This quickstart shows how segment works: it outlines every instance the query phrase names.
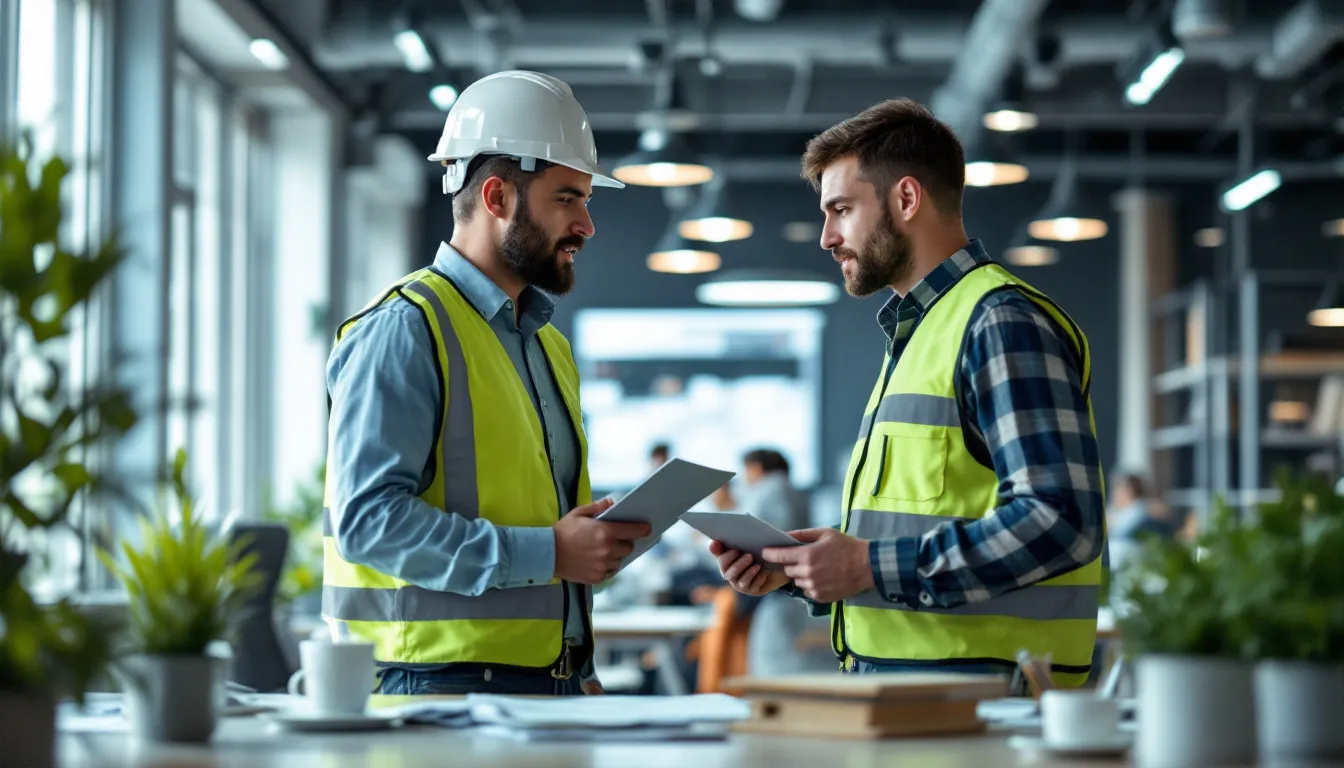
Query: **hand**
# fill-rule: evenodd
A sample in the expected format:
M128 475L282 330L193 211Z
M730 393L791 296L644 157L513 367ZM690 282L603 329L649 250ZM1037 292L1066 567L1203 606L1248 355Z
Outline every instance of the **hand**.
M753 555L728 549L721 542L711 541L709 549L711 553L717 557L722 576L739 593L751 596L761 596L780 588L788 583L789 579L783 572L763 570L760 564L753 564Z
M762 560L785 565L784 573L810 599L817 602L830 603L850 598L874 586L873 574L869 559L869 541L844 534L832 528L821 528L791 531L790 535L804 542L804 546L786 547L767 547L762 552Z
M613 502L608 498L591 504L575 508L553 526L556 550L554 576L575 583L590 585L596 584L614 575L619 568L621 559L632 552L636 540L651 533L648 523L605 522L592 519L611 507Z
M598 679L583 680L580 685L582 692L587 695L603 695L605 692Z

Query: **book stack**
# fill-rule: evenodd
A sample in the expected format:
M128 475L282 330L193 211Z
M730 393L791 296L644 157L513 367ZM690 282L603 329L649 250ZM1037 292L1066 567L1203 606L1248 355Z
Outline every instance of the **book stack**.
M1010 679L981 675L942 673L896 673L860 675L816 674L762 678L737 678L724 682L727 687L739 691L751 706L751 716L732 725L736 732L839 738L874 739L977 733L985 730L986 723L977 717L977 705L983 700L1004 698L1008 692Z

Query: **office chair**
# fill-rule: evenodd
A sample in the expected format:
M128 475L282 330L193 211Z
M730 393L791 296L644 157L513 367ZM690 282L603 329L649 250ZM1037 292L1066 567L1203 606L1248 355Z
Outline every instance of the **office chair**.
M261 588L254 592L234 625L234 646L230 680L260 692L284 691L295 669L287 654L283 651L274 618L274 599L285 562L289 540L289 532L284 526L271 524L241 524L234 527L231 535L234 540L243 542L240 556L256 552L257 558L255 567L262 577Z

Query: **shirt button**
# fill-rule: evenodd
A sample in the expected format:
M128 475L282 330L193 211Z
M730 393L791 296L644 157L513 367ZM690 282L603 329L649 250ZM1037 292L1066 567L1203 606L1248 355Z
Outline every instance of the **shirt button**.
M513 309L513 305L511 301L506 301L503 308L511 310Z
M533 584L535 580L529 579L527 581L528 584Z
M888 598L892 600L897 600L899 596L895 593L888 593Z
M931 597L927 592L921 592L919 598L922 604L926 606L930 606L934 603Z

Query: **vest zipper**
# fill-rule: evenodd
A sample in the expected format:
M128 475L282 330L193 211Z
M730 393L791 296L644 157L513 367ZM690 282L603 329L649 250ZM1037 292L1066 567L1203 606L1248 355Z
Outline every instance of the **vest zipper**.
M864 435L864 444L860 457L859 463L855 468L846 499L841 532L847 533L849 514L853 507L853 498L862 470L865 466L872 433L876 423L876 407L873 421L869 424L868 433ZM832 641L833 649L837 649L841 656L841 669L844 670L844 656L849 653L845 645L843 612L844 604L842 600L835 604L835 619L832 631ZM895 341L891 340L887 351L888 361L883 373L881 389L878 394L878 407L880 404L895 364ZM883 455L885 461L886 444L884 440Z

